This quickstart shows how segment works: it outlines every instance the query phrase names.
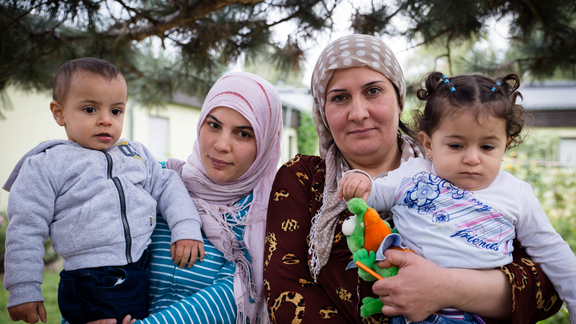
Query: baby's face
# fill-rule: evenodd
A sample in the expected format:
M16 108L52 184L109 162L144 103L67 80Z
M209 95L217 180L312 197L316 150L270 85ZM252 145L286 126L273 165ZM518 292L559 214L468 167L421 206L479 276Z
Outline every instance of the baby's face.
M62 118L55 117L59 125L64 126L69 140L78 143L87 149L106 150L116 143L121 137L127 97L127 85L122 75L110 81L101 76L85 71L79 71L74 74L71 80L70 87L63 103L59 103L62 109Z
M444 119L430 138L422 132L420 133L421 139L428 154L433 160L434 169L437 175L449 181L454 185L462 189L473 191L484 189L494 182L499 173L502 159L506 149L508 140L505 129L506 125L504 120L490 115L479 116L478 120L470 113L452 115Z

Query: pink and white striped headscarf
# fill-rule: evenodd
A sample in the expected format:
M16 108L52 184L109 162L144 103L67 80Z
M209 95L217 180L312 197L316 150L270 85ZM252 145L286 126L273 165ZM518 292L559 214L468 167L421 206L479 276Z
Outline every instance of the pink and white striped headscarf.
M237 266L234 281L234 296L238 308L237 323L245 324L248 317L253 324L258 316L261 322L267 322L267 312L263 289L263 267L265 224L269 196L280 156L280 148L282 124L281 119L282 112L280 99L277 92L269 82L258 76L247 72L233 72L223 76L213 85L204 102L197 127L197 135L208 114L216 107L226 107L236 110L248 120L254 130L257 146L257 154L254 162L246 172L236 180L228 182L216 182L207 177L200 158L198 140L194 143L193 152L185 162L168 159L167 167L175 170L179 173L202 218L202 230L210 241L223 253L227 260L236 262ZM245 225L244 242L251 258L251 263L247 261L235 236L223 218L225 212L235 216L238 209L234 204L252 192L253 198L247 216L239 223ZM257 302L249 303L249 296Z

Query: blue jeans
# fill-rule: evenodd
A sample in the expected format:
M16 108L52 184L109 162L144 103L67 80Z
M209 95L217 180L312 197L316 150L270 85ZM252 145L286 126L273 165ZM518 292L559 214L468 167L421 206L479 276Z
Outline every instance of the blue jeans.
M93 320L113 318L117 319L117 323L121 323L122 319L129 314L134 318L141 319L147 316L149 292L149 280L148 251L146 250L138 262L116 267L111 266L81 269L61 272L58 293L58 303L62 316L71 324L81 324Z
M461 320L457 319L453 319L446 317L433 314L428 317L424 321L418 322L410 322L416 324L425 324L429 323L440 324L477 324L479 323L471 313L465 313L464 317L465 318ZM390 324L408 324L404 316L396 316L391 319Z

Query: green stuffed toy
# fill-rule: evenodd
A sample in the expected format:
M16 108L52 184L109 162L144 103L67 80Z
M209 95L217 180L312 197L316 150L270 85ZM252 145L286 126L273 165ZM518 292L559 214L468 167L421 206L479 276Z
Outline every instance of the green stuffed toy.
M383 278L390 277L396 275L398 271L398 267L380 268L376 259L377 250L381 256L379 260L383 260L383 249L393 245L402 247L401 249L409 251L401 246L401 239L396 230L391 229L389 223L384 221L374 209L370 208L362 198L353 198L348 203L348 209L355 215L346 219L342 226L342 232L346 237L348 246L353 255L353 261L348 265L347 269L356 267L355 263L358 261L379 275ZM362 317L367 318L372 315L381 313L381 310L384 305L379 298L365 297L362 301L362 305L360 311ZM358 273L360 278L366 281L374 281L377 279L365 270L358 268ZM382 241L387 241L384 245Z

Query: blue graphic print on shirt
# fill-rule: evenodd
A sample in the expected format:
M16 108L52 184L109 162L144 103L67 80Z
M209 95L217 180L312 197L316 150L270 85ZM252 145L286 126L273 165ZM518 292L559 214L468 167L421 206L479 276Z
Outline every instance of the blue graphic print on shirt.
M422 171L410 178L403 178L397 196L398 204L403 204L412 209L416 210L418 214L429 218L430 224L443 225L455 231L449 237L464 240L478 248L499 251L506 254L511 252L512 241L515 236L514 226L499 212L475 198L474 193L454 186L449 182L429 172Z

